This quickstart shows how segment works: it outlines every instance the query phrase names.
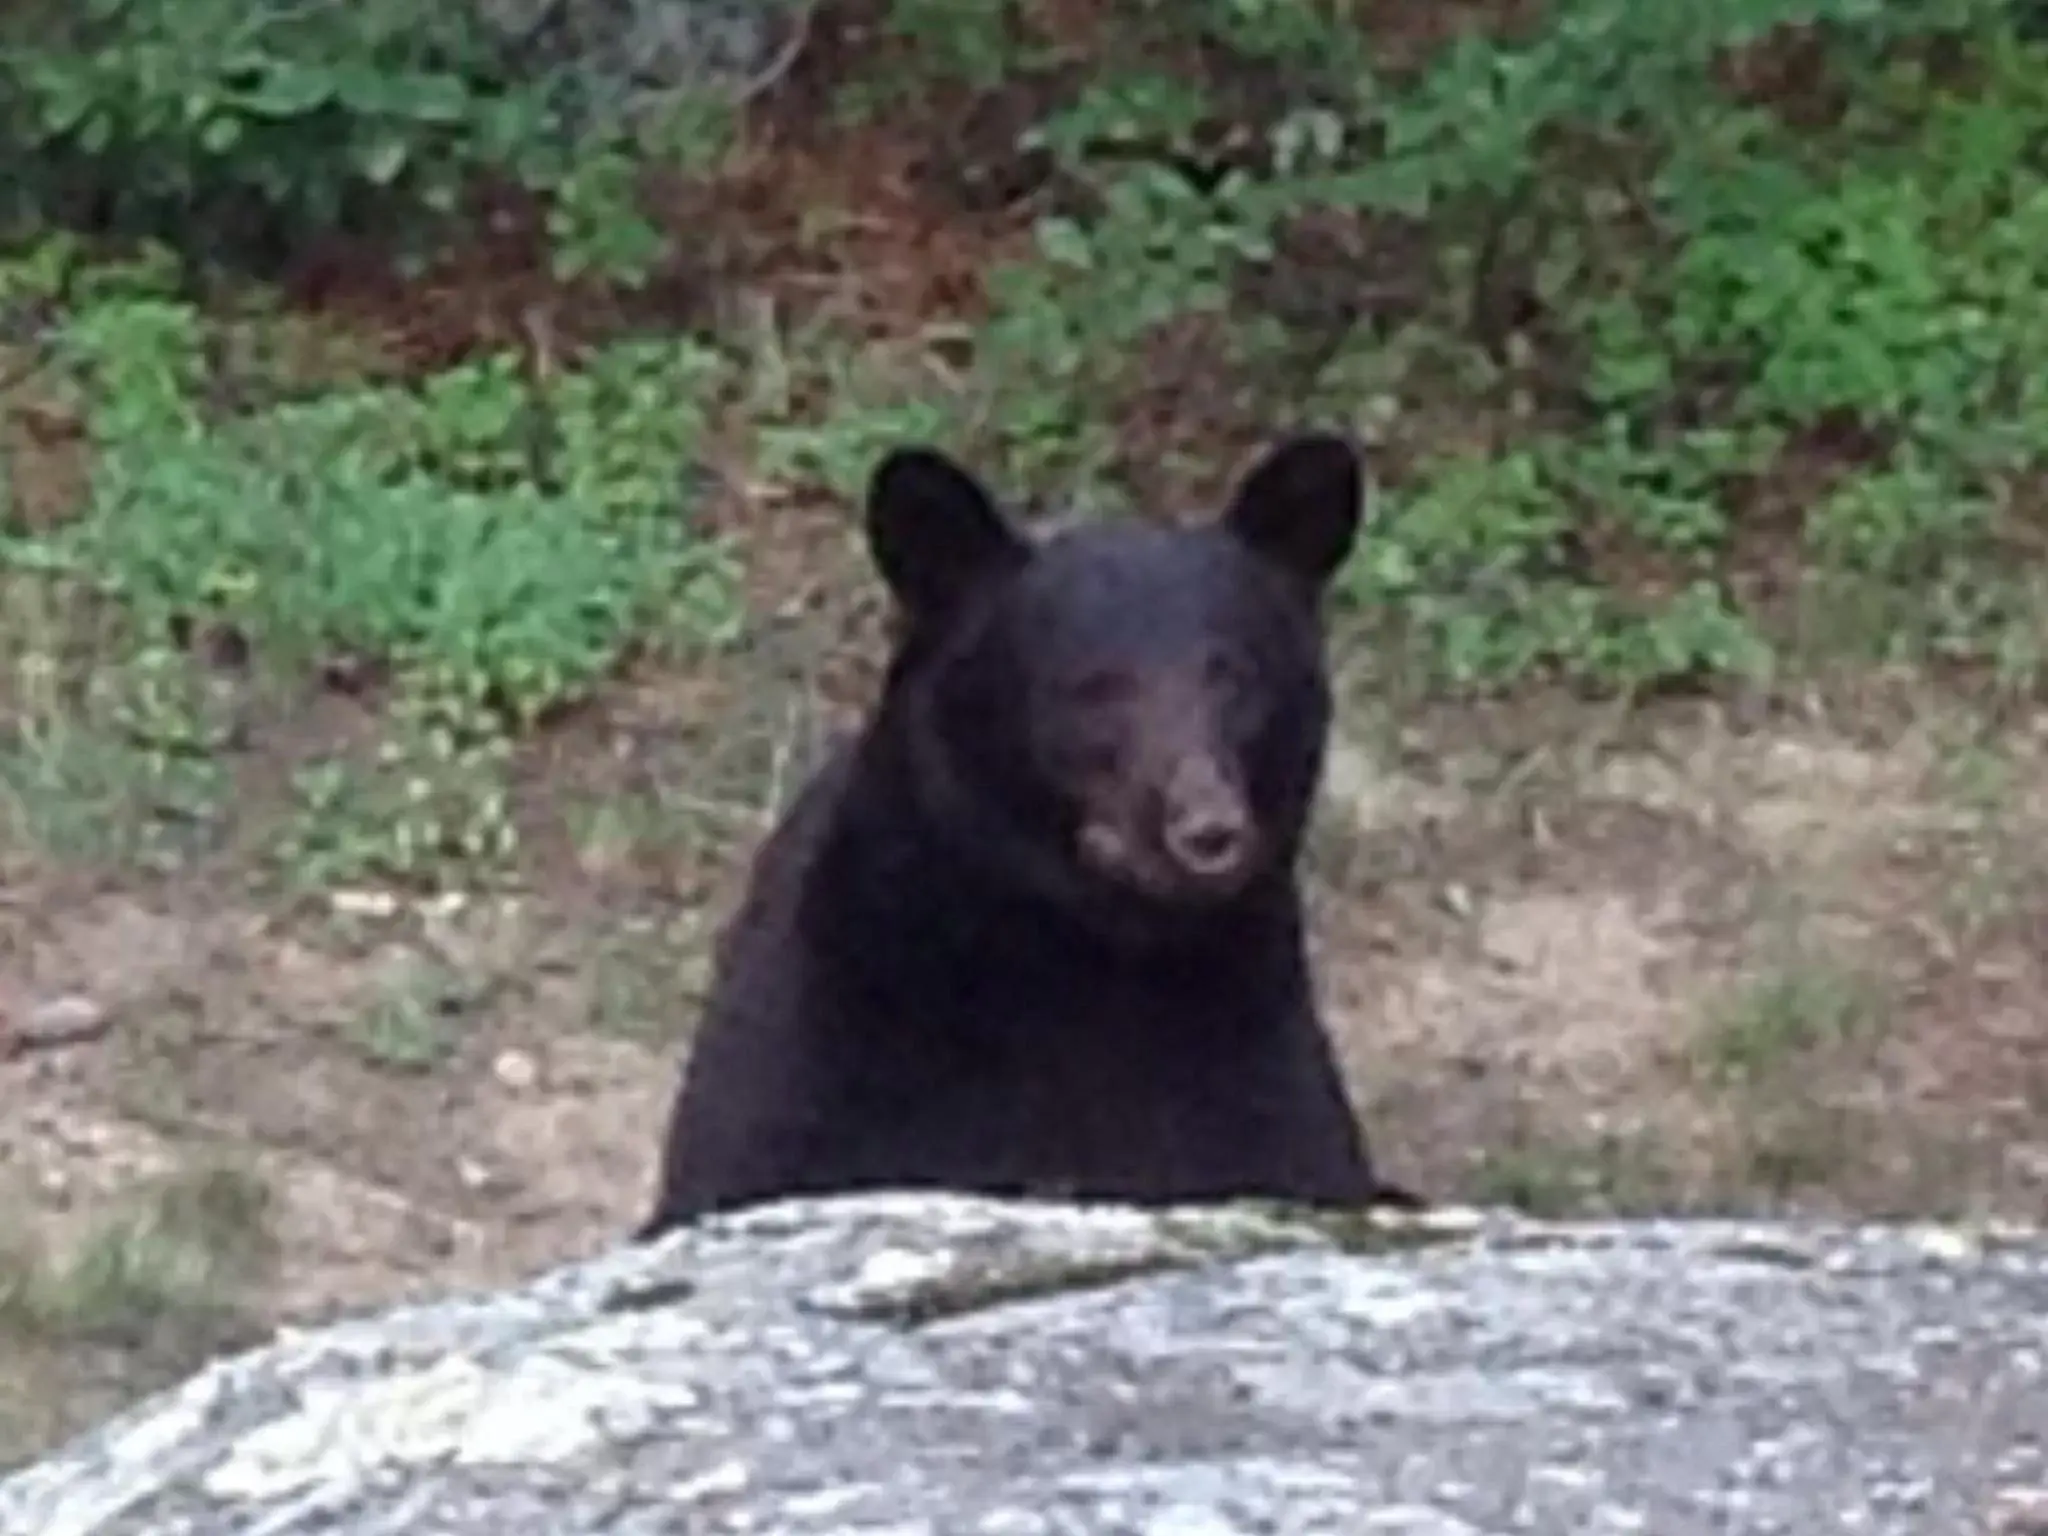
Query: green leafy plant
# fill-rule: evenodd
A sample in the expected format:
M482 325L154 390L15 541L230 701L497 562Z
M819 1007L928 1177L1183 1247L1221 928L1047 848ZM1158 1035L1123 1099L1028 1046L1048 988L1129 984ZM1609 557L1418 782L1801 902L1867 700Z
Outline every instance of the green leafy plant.
M514 40L466 7L430 11L391 0L250 8L223 0L111 0L85 9L31 4L9 18L0 62L11 163L27 170L11 190L34 211L124 230L164 233L210 253L262 259L301 237L338 227L396 220L423 233L427 216L448 213L480 179L496 176L556 197L554 222L566 267L633 279L645 275L657 237L640 210L630 168L638 136L623 114L580 110L555 74L526 67Z
M393 731L376 761L353 776L309 778L294 864L426 879L435 860L500 862L514 842L505 782L510 737L591 693L635 649L717 645L734 636L739 612L726 552L693 531L689 466L725 369L719 355L691 341L634 341L594 357L586 368L536 384L503 359L484 359L411 385L360 387L226 417L210 408L202 322L174 298L115 296L74 313L53 349L84 397L95 460L89 501L77 520L14 547L15 560L66 573L118 604L144 645L172 646L197 629L235 636L264 673L307 680L342 669L392 684ZM168 767L206 755L179 751L157 711L127 733ZM370 837L336 830L346 812Z
M704 406L695 393L715 385L715 361L694 347L635 348L539 399L503 361L485 361L403 388L335 395L215 427L202 422L194 391L196 320L161 300L91 310L70 337L93 375L100 462L90 511L61 541L73 560L159 631L198 616L220 621L248 636L259 653L302 667L339 656L386 661L429 694L463 706L490 704L521 723L579 695L604 673L661 605L718 570L688 530L681 471ZM637 391L640 414L620 416Z
M1317 401L1366 416L1333 381L1375 374L1398 410L1419 359L1458 359L1478 408L1512 427L1513 448L1423 454L1348 584L1361 612L1407 636L1383 647L1440 685L1498 688L1540 669L1625 688L1774 666L1783 616L1748 606L1746 511L1824 438L1848 440L1846 501L1823 506L1804 546L1823 588L1880 583L1915 601L1907 568L1985 574L1984 556L2009 545L2019 483L2036 471L2043 401L2040 177L2025 146L2039 137L2042 53L2001 0L1880 6L1865 0L1733 0L1662 10L1609 0L1572 0L1511 42L1468 31L1401 78L1365 66L1364 32L1342 7L1206 3L1173 11L1133 5L1074 41L1036 32L1024 9L991 5L927 65L988 90L1085 56L1093 69L1019 138L1048 157L1059 196L1040 220L1035 255L991 275L994 314L977 337L971 414L999 444L1015 483L1051 492L1094 481L1120 459L1116 411L1145 380L1148 342L1187 320L1211 321L1203 391L1242 399L1247 417L1297 413L1304 390L1260 307L1308 283L1287 250L1301 228L1340 229L1359 261L1396 224L1425 229L1439 254L1435 289L1333 345L1393 361L1336 367L1321 341ZM1960 577L1937 584L1928 631L1941 654L2006 654L2028 603L2007 580L1980 603ZM1840 104L1826 124L1793 121L1788 99L1744 95L1721 67L1735 54L1812 45ZM1887 501L1890 531L1848 525L1889 494L1881 481L1857 490L1868 445L1911 444L1942 492ZM1503 282L1527 283L1534 321L1495 321ZM1282 58L1298 69L1291 92L1261 92L1262 68ZM937 23L920 6L897 4L893 22L923 39ZM1962 39L1942 81L1930 43ZM1358 312L1339 287L1315 315ZM1872 537L1893 550L1873 566Z

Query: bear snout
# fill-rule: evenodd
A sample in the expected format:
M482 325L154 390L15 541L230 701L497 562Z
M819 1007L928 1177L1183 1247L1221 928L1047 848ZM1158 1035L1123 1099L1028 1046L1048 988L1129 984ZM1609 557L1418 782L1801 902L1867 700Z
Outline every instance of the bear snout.
M1258 852L1257 830L1244 796L1217 762L1204 755L1182 759L1167 779L1160 804L1159 850L1180 881L1207 889L1236 889L1253 870Z
M1260 832L1246 797L1223 765L1207 754L1188 754L1151 781L1149 789L1097 807L1080 828L1078 847L1084 861L1104 875L1164 901L1201 901L1230 896L1243 888L1256 872L1261 852Z

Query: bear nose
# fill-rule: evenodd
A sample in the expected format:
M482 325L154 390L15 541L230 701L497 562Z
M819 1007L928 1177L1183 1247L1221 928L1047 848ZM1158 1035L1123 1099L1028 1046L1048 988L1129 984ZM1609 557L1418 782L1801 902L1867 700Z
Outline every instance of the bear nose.
M1217 878L1232 874L1245 862L1250 845L1249 828L1243 809L1229 802L1210 801L1176 808L1169 814L1164 830L1164 841L1168 854L1189 873L1204 878Z

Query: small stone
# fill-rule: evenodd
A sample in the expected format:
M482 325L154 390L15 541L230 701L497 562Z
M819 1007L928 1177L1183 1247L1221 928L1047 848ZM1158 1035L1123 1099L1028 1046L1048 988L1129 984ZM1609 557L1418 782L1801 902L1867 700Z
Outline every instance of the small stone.
M1476 1527L1444 1511L1421 1505L1384 1506L1362 1516L1359 1527L1361 1531L1377 1533L1381 1536L1480 1536Z
M493 1074L504 1087L515 1092L523 1092L532 1089L538 1080L538 1064L529 1053L514 1048L499 1052L492 1064Z
M1990 1513L1992 1536L2048 1536L2048 1487L2010 1487L2002 1490L1995 1496Z
M457 1159L455 1169L458 1180L466 1190L473 1192L483 1192L492 1188L497 1182L495 1175L487 1166L477 1160L465 1157Z
M936 1283L948 1277L954 1268L951 1259L943 1255L925 1254L897 1248L887 1248L873 1253L862 1265L853 1284L864 1290L889 1293Z
M111 1015L101 1004L81 994L65 994L47 1001L20 1009L8 1022L6 1033L9 1054L55 1048L87 1042L104 1034L111 1024Z
M1407 1231L1448 1236L1461 1236L1479 1232L1488 1225L1490 1217L1488 1210L1475 1206L1446 1204L1417 1211L1407 1211L1391 1208L1376 1210L1370 1214L1370 1223L1376 1227L1397 1232Z
M394 916L398 910L397 898L388 892L380 891L343 889L333 892L329 902L337 913L345 916L387 918Z
M1218 1510L1193 1504L1175 1504L1155 1512L1146 1521L1144 1528L1145 1536L1242 1536L1244 1528Z
M1951 1263L1962 1263L1978 1257L1980 1246L1968 1232L1952 1228L1933 1228L1916 1233L1918 1247L1929 1256L1939 1261Z

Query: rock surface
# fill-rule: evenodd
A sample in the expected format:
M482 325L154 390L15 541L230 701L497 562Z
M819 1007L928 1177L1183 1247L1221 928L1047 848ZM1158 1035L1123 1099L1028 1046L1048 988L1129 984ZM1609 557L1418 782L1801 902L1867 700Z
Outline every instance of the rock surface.
M3 1536L553 1536L760 1531L796 1536L1311 1533L1446 1536L1471 1534L2048 1532L2048 1237L2010 1233L1677 1223L1559 1226L1499 1218L1395 1233L1249 1211L1147 1213L1001 1204L941 1196L881 1196L770 1207L564 1269L510 1294L451 1300L296 1335L212 1368L0 1485Z

